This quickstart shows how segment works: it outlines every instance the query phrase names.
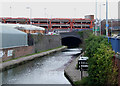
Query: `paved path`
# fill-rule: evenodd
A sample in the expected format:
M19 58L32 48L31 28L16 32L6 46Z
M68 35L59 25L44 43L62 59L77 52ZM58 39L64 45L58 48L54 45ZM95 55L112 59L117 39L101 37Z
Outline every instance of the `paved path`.
M64 71L66 76L69 78L72 83L76 81L82 80L81 79L81 74L80 70L75 69L77 63L80 56L79 56L73 60L65 69ZM86 76L88 76L87 72L84 71L83 74L84 78Z

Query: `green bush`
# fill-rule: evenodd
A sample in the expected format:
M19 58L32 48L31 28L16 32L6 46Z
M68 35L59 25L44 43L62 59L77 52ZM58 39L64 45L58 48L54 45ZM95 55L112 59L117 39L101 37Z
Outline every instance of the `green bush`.
M83 31L79 31L78 33L80 36L82 43L82 45L81 43L79 47L83 49L83 51L84 51L86 47L85 44L86 44L85 39L87 39L92 33L93 32L89 30L85 30Z
M74 85L77 86L88 86L88 77L83 77L82 80L74 82Z
M107 42L109 41L105 38L104 37L91 35L86 41L86 51L85 55L89 57L88 64L89 62L88 72L89 76L88 79L89 77L88 81L89 85L95 85L99 86L104 85L117 85L117 67L112 64L114 64L112 60L113 59L113 55L115 54L113 51L110 43Z
M90 35L90 37L84 41L86 42L85 45L86 43L86 47L85 51L86 51L85 55L89 57L93 57L94 53L96 53L97 52L97 48L101 47L100 46L100 42L103 41L107 42L107 43L109 42L105 41L104 37L100 36L98 36Z

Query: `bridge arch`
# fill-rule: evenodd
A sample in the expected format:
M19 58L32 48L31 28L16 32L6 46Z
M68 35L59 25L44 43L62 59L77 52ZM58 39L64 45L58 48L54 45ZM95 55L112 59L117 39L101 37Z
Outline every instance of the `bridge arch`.
M82 42L82 40L79 34L77 33L79 32L68 32L66 33L60 33L62 41L62 45L68 46L70 48L79 47L79 46Z
M79 46L82 42L83 41L79 38L74 36L69 36L62 38L62 45L67 46L70 48L72 48L79 47Z

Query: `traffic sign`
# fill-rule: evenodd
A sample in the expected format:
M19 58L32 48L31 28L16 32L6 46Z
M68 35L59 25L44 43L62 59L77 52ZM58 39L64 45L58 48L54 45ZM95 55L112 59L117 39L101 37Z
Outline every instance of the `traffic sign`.
M109 27L109 24L106 24L106 27Z
M99 31L100 28L98 26L96 30L93 26L93 31Z

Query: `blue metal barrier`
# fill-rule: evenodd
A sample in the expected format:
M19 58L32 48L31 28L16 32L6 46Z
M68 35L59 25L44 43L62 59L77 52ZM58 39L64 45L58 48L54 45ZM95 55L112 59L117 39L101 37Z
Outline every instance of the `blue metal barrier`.
M108 36L108 43L110 41L113 49L116 53L119 52L120 54L120 39L118 38L109 38Z

